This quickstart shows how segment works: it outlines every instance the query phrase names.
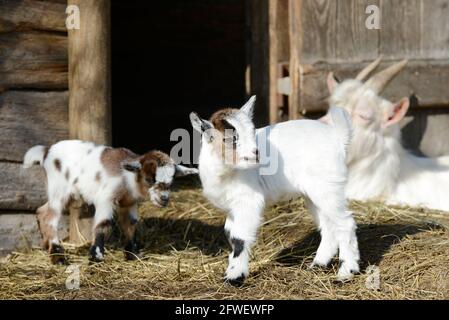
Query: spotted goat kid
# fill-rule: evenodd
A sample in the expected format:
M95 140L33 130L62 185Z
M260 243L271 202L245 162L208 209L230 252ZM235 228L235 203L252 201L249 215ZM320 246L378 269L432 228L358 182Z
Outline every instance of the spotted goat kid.
M67 140L56 143L50 147L40 146L33 147L24 156L24 167L28 168L34 165L42 165L47 173L47 188L48 202L36 210L39 227L43 237L43 245L49 251L53 263L64 263L63 249L58 238L57 230L61 214L73 200L82 200L86 203L95 207L94 226L94 242L89 252L89 260L98 262L104 260L104 245L105 237L110 230L114 211L117 213L117 218L123 232L125 240L125 258L130 261L136 257L137 249L134 237L138 217L137 202L149 197L154 204L160 207L166 206L169 199L170 187L175 176L183 176L197 173L196 169L178 165L165 153L158 151L152 151L140 156L124 148L113 148L88 142L76 140Z

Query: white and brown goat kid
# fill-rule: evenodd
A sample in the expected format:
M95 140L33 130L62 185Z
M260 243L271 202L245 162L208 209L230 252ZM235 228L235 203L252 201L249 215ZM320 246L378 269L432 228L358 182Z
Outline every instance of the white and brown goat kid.
M352 141L348 149L348 156L347 161L349 172L346 194L348 198L359 200L381 200L389 204L427 207L428 208L449 211L449 157L437 157L433 158L419 157L404 149L401 142L401 130L399 122L403 119L409 108L409 98L404 98L395 104L379 96L386 86L405 66L407 61L402 61L376 74L364 83L362 82L371 72L375 70L381 61L381 57L368 66L354 79L349 79L339 83L330 73L328 79L328 86L331 94L330 99L330 105L338 105L347 110L351 116L354 129Z
M235 285L241 285L249 273L248 265L250 254L250 249L255 242L265 206L281 200L287 200L303 195L307 200L308 206L321 232L321 242L312 265L326 266L338 251L342 263L338 274L340 279L350 278L352 274L359 271L358 261L359 255L355 231L356 225L351 213L347 211L344 191L347 175L345 146L349 143L351 128L349 117L343 109L333 108L331 114L332 126L318 121L304 120L290 121L255 130L252 119L255 97L253 97L240 109L224 109L216 112L209 121L202 119L194 112L190 116L193 127L202 134L199 161L199 172L203 187L204 194L213 204L227 213L225 232L234 251L229 255L229 265L226 272L226 280ZM263 173L262 169L275 168L277 164L277 169ZM270 151L268 156L264 150ZM262 164L258 164L259 157Z
M92 261L104 261L104 246L105 236L110 230L114 210L125 236L125 259L134 259L137 252L134 236L138 218L137 205L138 201L150 198L152 202L158 206L166 206L169 199L170 187L175 176L180 176L197 173L197 170L178 165L167 155L159 151L151 151L141 156L136 155L128 149L120 148L113 148L88 142L76 140L65 140L57 143L48 148L44 146L35 146L28 151L24 158L24 167L35 165L44 166L47 177L47 188L48 202L37 210L37 217L43 238L43 243L51 255L53 263L64 263L63 252L57 233L59 221L62 213L68 206L72 200L82 200L86 203L94 205L95 209L94 224L94 242L90 250L89 257Z

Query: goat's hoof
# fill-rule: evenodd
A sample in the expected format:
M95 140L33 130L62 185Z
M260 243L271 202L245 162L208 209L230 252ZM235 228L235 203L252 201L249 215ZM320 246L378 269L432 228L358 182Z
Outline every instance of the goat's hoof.
M311 270L322 270L327 269L329 268L329 264L325 264L319 263L314 261L313 263L312 261L312 263L308 265L308 269Z
M353 268L345 268L344 263L340 268L338 272L337 279L337 281L341 283L345 283L351 281L354 277L355 274L359 273L359 269L358 266L357 266Z
M245 275L243 274L237 278L233 279L226 279L226 282L230 284L231 286L236 287L242 287L245 281Z
M57 244L51 244L50 250L49 251L51 262L56 265L64 265L67 263L65 258L64 251L63 247Z
M89 251L89 261L95 263L103 262L104 260L104 250L100 249L100 247L96 246L92 246Z
M126 251L124 252L125 260L127 261L131 261L138 260L138 253L136 252L132 252Z

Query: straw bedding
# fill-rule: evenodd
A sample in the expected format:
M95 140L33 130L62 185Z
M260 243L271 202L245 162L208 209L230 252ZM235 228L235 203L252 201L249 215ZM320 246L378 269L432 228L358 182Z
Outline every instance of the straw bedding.
M198 181L180 180L172 194L170 205L163 209L154 208L150 203L143 203L140 208L141 219L137 234L141 249L140 261L125 262L120 247L120 234L117 227L112 234L106 252L106 263L89 264L87 260L88 245L74 248L65 243L70 264L80 265L80 290L70 290L66 289L67 266L55 266L50 263L47 253L38 248L32 248L25 252L14 252L0 260L0 299L449 299L449 215L428 210L405 208L393 208L377 203L350 203L358 224L358 235L361 254L361 273L350 282L344 284L336 282L337 259L329 269L307 269L319 242L319 236L301 199L268 208L250 264L250 276L243 288L233 288L223 282L229 248L223 232L224 215L210 205L202 195ZM379 286L373 285L376 273L371 272L373 266L378 266Z

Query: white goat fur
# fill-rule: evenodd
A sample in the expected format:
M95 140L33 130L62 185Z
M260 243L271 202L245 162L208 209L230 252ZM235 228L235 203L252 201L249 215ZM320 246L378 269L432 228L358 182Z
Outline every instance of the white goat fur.
M343 109L335 108L331 109L332 126L317 121L305 120L290 121L255 130L252 119L255 96L246 105L226 116L225 120L234 127L239 137L236 144L237 163L231 164L225 163L211 140L220 140L221 133L213 128L210 134L203 130L207 127L212 128L212 123L191 113L193 127L202 133L202 144L199 159L199 170L205 196L216 206L227 212L225 229L234 251L230 254L226 277L228 281L242 280L249 275L248 264L251 247L255 241L258 228L261 224L264 207L277 201L295 198L302 195L306 198L308 206L321 232L322 239L312 265L326 266L338 251L342 263L338 275L340 279L349 279L358 269L359 254L355 231L356 226L351 213L347 210L344 192L347 176L347 169L345 163L346 146L349 142L351 127L349 117ZM266 150L276 150L277 157L261 154L261 163L278 161L277 171L271 175L260 175L258 166L241 159L253 159L253 154L249 153L257 145L260 151L266 142ZM243 251L238 255L235 239L243 241Z
M449 211L449 156L431 158L419 157L404 149L401 143L401 130L399 122L405 115L409 107L409 100L405 98L394 104L378 95L380 94L360 81L353 79L346 80L338 84L330 74L328 84L331 95L329 104L339 106L347 110L351 116L354 129L352 141L348 149L348 156L347 161L349 172L346 194L349 199L365 200L380 200L392 205L403 205Z

